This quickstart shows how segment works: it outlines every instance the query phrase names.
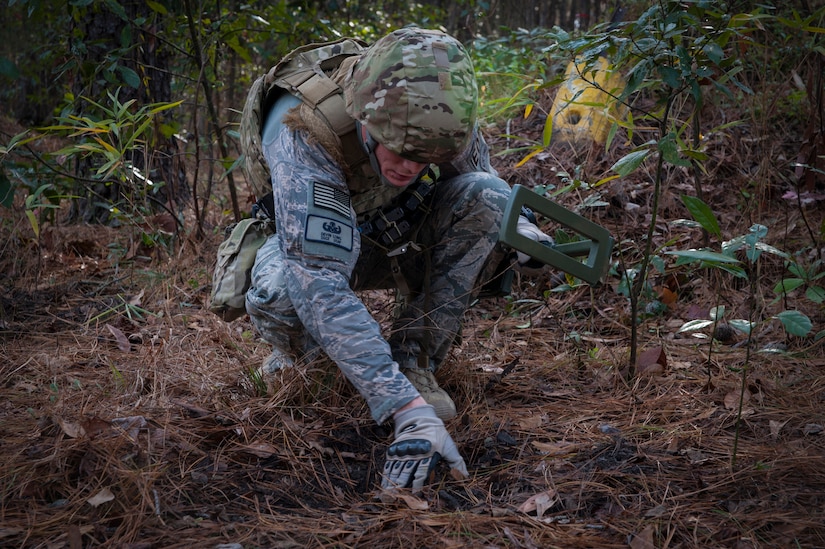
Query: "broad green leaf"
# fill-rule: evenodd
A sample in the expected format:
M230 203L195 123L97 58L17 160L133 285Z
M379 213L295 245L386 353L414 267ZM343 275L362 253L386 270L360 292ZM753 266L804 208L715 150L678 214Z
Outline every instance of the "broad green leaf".
M747 320L743 319L732 319L727 323L735 329L745 334L749 335L753 327L753 323Z
M141 81L139 75L132 69L128 67L122 66L118 66L118 71L123 79L124 83L131 87L136 89L140 87Z
M717 66L720 64L724 57L724 53L721 47L715 42L711 41L703 48L703 51L708 58Z
M801 266L797 264L789 261L786 265L787 269L797 278L805 278L805 269Z
M795 310L787 310L778 314L775 318L779 319L785 329L789 334L800 337L804 337L811 331L813 326L811 320L804 314Z
M716 264L714 265L710 265L721 270L730 273L738 278L745 279L749 278L744 268L738 265L728 264Z
M800 278L786 278L777 283L773 290L773 292L778 295L786 294L798 288L803 285L805 281Z
M252 63L252 57L248 49L242 46L238 40L237 36L233 36L233 37L227 40L226 43L233 51L247 63Z
M758 250L775 255L780 257L787 258L788 254L774 247L763 242L758 242L755 246Z
M610 169L623 177L628 175L638 168L650 153L650 148L636 151L630 153L617 161Z
M817 286L812 286L807 289L806 293L806 297L813 302L819 304L823 304L825 301L825 288Z
M721 230L718 221L710 207L699 198L687 195L682 195L682 200L688 210L697 222L709 233L717 237L721 236Z
M721 306L710 308L709 314L710 318L714 320L722 320L724 316L726 308L723 304Z
M105 2L108 6L112 12L124 21L129 22L129 18L126 13L125 9L115 0L105 0Z
M3 76L12 80L17 79L19 75L19 72L15 64L10 60L4 57L0 57L0 76Z
M146 0L147 6L152 10L161 15L165 15L168 13L166 7L161 4L160 2L156 2L151 0Z
M686 167L690 167L690 161L681 157L679 154L678 148L675 140L672 135L668 135L659 142L658 147L666 162L676 165Z
M661 66L656 68L663 81L669 86L674 89L680 89L682 82L681 75L681 71L669 66Z
M609 128L607 137L605 145L605 152L608 152L615 136L618 130L619 126L618 122L614 121Z

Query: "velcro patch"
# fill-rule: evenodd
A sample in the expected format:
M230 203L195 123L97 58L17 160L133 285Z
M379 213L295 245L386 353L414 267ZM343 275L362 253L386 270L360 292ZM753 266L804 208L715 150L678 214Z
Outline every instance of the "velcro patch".
M306 223L305 241L328 244L352 252L353 242L353 227L344 223L328 218L315 215L308 215Z
M328 185L322 183L314 182L312 188L312 200L315 207L326 209L337 213L345 218L351 218L351 209L350 198L347 192L341 189Z

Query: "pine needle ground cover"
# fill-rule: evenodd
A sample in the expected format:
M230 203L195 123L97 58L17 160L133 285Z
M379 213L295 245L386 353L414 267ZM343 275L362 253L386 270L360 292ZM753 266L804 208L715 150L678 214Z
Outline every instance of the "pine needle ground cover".
M642 318L639 363L628 369L628 305L614 272L599 286L578 285L553 272L536 278L516 277L511 297L482 299L467 313L461 337L438 378L455 399L460 413L448 426L468 464L470 478L456 482L443 470L423 493L380 494L377 483L392 426L373 424L364 403L334 366L323 359L265 381L251 374L269 352L245 318L226 324L206 310L212 266L220 231L201 241L182 236L168 250L140 250L140 239L128 228L57 226L46 228L38 241L22 237L27 220L4 209L0 343L0 546L25 548L286 547L750 548L825 547L825 362L821 339L790 337L773 322L773 287L785 268L781 260L764 261L755 297L736 280L711 272L669 267L651 276L651 293L663 307ZM742 234L751 223L736 196L714 183L737 174L737 163L760 169L759 158L776 157L783 140L750 140L743 135L710 143L715 175L707 184L705 200L712 205L728 234ZM645 229L649 193L644 181L620 181L601 189L603 204L587 214L612 231L629 263ZM557 180L557 166L579 166L598 175L622 153L559 147L517 170L514 156L496 158L501 174L515 184ZM789 250L807 224L822 226L821 202L798 209L766 185L753 215L772 228L769 244ZM664 196L657 238L687 248L702 245L701 232L672 222L688 215L675 197L693 189L686 173L675 173ZM753 298L764 321L752 342L736 330L709 338L680 328L722 303L734 318L745 318ZM393 313L393 295L379 292L362 296L384 326ZM822 331L822 305L803 301L815 333ZM585 196L568 192L557 199L569 208L581 203ZM541 132L540 122L521 120L520 133ZM491 136L493 149L506 147ZM114 248L127 251L113 260Z

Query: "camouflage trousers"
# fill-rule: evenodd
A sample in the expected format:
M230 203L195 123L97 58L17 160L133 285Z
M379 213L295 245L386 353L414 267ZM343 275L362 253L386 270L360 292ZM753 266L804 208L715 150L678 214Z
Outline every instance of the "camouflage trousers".
M493 274L507 253L498 242L498 233L510 190L506 182L484 171L460 175L437 183L431 208L410 237L416 246L408 246L405 253L388 258L388 249L365 237L361 237L361 250L350 278L350 287L356 291L398 287L398 273L410 291L386 338L394 359L401 366L422 365L421 356L428 358L427 366L435 370L446 356L460 329L462 316L483 285ZM253 276L258 295L270 296L263 302L250 293L247 297L247 309L261 336L277 349L299 355L307 353L314 358L317 346L303 329L289 297L290 293L283 271L283 255L275 233L259 251Z

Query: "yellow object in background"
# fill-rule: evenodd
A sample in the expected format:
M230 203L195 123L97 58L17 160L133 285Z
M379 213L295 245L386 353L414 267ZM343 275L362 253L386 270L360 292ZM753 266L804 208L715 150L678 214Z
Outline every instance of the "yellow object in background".
M605 143L612 123L623 116L624 108L616 103L614 96L618 96L624 88L624 81L621 74L611 68L606 58L600 57L592 68L584 74L585 64L572 62L567 67L565 81L558 90L551 112L553 119L553 137L565 141L574 141L588 140L601 144Z

